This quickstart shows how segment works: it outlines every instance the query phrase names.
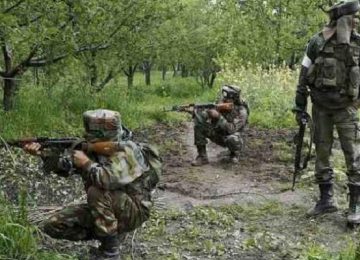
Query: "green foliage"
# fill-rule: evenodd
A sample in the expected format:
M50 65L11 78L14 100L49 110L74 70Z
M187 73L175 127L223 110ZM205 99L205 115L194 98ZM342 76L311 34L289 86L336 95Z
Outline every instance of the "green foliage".
M142 75L140 73L136 75L134 87L128 90L124 78L120 78L110 86L102 91L94 94L90 89L74 85L70 82L65 85L55 85L50 89L45 89L40 86L30 86L19 92L17 106L15 110L8 112L0 112L0 135L5 138L15 138L34 135L39 136L45 135L50 136L81 136L83 133L82 118L82 113L89 109L105 108L117 110L121 112L123 122L131 128L143 127L156 122L176 122L180 120L184 120L184 114L163 112L163 108L181 104L205 102L213 101L216 95L215 91L208 91L204 92L192 78L175 78L164 81L160 80L159 74L153 73L155 83L151 86L144 86L141 79Z
M235 6L234 1L228 0L216 1L223 11L222 19L223 21L223 30L227 29L227 33L228 44L224 44L226 49L225 55L227 62L236 63L236 67L239 65L245 65L249 62L255 64L260 64L264 66L286 63L292 65L299 61L303 53L306 44L309 38L318 31L325 24L326 16L323 11L319 8L319 4L323 4L327 6L329 2L321 1L323 2L309 0L299 1L281 1L277 0L263 1L242 1L239 5Z
M349 240L349 247L345 248L340 252L336 254L331 254L327 252L324 248L316 244L314 244L307 249L307 250L305 258L307 260L357 260L359 256L357 254L357 249L353 242Z
M27 207L25 199L26 196L24 192L20 198L19 208L12 207L1 195L0 200L0 259L27 259L31 260L42 259L73 259L69 256L61 255L51 252L40 252L38 249L38 244L39 234L37 228L27 222Z

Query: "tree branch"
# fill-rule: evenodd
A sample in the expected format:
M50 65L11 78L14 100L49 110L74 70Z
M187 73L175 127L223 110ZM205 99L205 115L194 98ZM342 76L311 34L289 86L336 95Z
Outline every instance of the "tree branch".
M26 1L24 0L20 0L12 6L8 8L3 11L4 15L6 13L12 12L11 11L20 5L24 2Z
M65 53L67 54L62 54L57 56L57 57L50 59L49 59L46 57L41 57L30 60L27 66L32 67L42 67L50 64L55 63L69 56L69 53ZM93 46L95 45L85 46L80 48L74 51L74 54L78 54L85 51L100 50L106 49L110 47L110 45L106 44L108 45L99 45Z
M104 88L107 83L111 81L114 77L113 73L114 74L113 70L112 69L107 76L100 84L95 87L95 91L98 92L99 92Z
M9 78L10 77L13 77L20 73L24 72L28 66L28 65L30 61L36 53L38 48L36 47L34 47L32 51L29 53L28 57L24 60L18 65L8 73Z

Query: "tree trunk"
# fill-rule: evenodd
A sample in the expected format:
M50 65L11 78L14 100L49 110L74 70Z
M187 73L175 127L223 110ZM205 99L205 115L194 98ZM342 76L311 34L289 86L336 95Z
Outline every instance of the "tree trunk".
M143 63L143 67L145 78L145 83L147 86L151 85L151 69L152 65L150 61L144 61Z
M151 84L151 70L146 70L145 73L145 84L148 86L152 85Z
M127 80L128 88L131 88L133 86L134 76L137 66L137 64L135 65L131 65L131 64L129 65L127 70L123 70L124 74L127 76Z
M209 85L208 87L211 88L213 88L214 84L217 74L217 73L213 71L210 76Z
M129 74L128 76L127 74L127 82L128 88L129 88L133 87L134 75L133 74Z
M173 69L173 77L176 77L177 75L177 69L176 65L172 65Z
M185 78L186 77L188 77L188 72L186 66L182 64L181 67L181 76Z
M15 80L13 79L9 79L5 78L4 80L4 84L3 103L3 107L5 111L9 111L13 109L14 108L15 100L15 87L16 89Z
M13 59L12 52L11 50L6 43L3 43L2 48L3 55L5 67L5 70L2 74L4 79L3 104L3 108L5 111L9 111L13 109L15 101L15 82L14 78L16 74L15 73L11 73L12 69L12 65Z
M163 66L162 69L162 80L165 80L166 78L167 69L166 66Z

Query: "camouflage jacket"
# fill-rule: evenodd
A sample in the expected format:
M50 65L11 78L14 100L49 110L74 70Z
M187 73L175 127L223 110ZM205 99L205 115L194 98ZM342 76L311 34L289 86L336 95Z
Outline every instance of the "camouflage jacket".
M327 49L337 49L330 44L333 42L336 35L327 40L326 41L322 32L321 32L314 35L310 40L308 44L306 49L305 56L310 60L313 65L309 67L309 71L307 77L308 84L310 88L310 94L312 102L319 106L329 109L339 109L347 107L353 105L354 100L350 99L345 91L341 90L341 86L338 86L339 91L335 88L328 90L324 88L319 88L315 86L317 84L312 84L310 79L315 76L310 76L319 69L316 67L318 63L318 59L322 54L325 58L330 55L327 51ZM354 57L349 57L346 59L356 60L358 66L358 56L360 44L360 37L357 33L353 32L351 35L350 44L350 48L353 49L352 52L356 52ZM299 84L296 90L300 93L308 93L307 86ZM341 73L343 74L347 74L347 70ZM345 57L347 55L341 55Z
M84 182L86 190L93 185L105 190L113 190L124 189L128 184L132 183L141 176L146 177L150 176L153 188L159 180L161 172L161 160L156 150L148 145L141 144L137 144L131 141L121 142L125 149L116 153L111 156L106 156L94 154L88 154L88 157L91 159L91 163L85 169L81 170L74 167L73 166L71 158L67 153L60 154L55 152L42 157L44 163L43 167L45 172L53 172L61 176L66 177L73 173L77 173L80 174Z

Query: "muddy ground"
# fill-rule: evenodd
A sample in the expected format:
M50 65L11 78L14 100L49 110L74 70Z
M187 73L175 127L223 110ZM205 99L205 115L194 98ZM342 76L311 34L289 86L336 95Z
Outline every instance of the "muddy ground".
M356 244L357 231L348 229L345 224L346 194L346 179L343 172L343 159L340 151L334 150L334 163L337 171L336 186L336 195L341 211L314 219L305 218L305 211L313 205L317 195L316 187L312 182L313 164L302 178L295 191L290 191L293 168L293 148L292 138L295 130L265 130L249 127L245 133L245 147L238 165L231 164L227 159L227 150L213 144L208 145L210 164L200 167L191 167L191 160L197 155L193 143L193 134L191 122L178 125L158 125L154 128L135 132L135 139L158 144L164 161L164 174L158 190L154 193L155 209L150 220L137 230L129 234L124 239L122 249L124 259L305 259L309 256L319 257L325 252L335 255L352 245ZM0 163L0 179L3 192L13 203L17 203L19 191L23 189L27 191L30 208L30 219L36 223L47 216L49 210L79 201L84 196L80 179L75 176L65 179L54 176L44 176L39 169L39 159L25 155L20 150L2 151L2 159ZM88 244L54 240L46 237L40 246L45 250L51 248L80 259L86 259ZM315 259L330 259L327 257ZM89 244L96 245L96 241Z

